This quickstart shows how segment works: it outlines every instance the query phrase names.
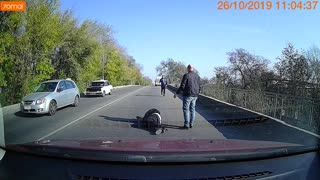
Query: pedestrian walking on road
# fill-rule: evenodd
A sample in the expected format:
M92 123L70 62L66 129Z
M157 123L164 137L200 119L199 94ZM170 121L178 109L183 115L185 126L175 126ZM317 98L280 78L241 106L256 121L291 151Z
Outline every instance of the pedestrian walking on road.
M164 79L163 75L161 79L160 78L161 88L161 95L165 96L165 90L167 86L167 82L166 79Z
M175 99L178 93L179 95L182 91L183 93L183 108L184 120L184 124L183 128L188 129L193 127L193 124L195 120L195 111L196 101L200 92L200 79L199 75L195 73L193 67L190 65L187 66L188 73L184 74L184 75L179 88L174 95Z

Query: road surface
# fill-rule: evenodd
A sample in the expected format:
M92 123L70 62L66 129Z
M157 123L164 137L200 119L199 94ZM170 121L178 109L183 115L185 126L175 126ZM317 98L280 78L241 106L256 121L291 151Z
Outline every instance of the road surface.
M227 122L231 119L259 118L259 115L206 98L200 97L197 102L196 112L196 121L193 129L186 130L182 129L183 123L182 104L181 97L173 99L173 93L168 90L166 96L160 96L160 87L149 87L135 86L115 89L112 95L101 97L82 97L78 107L67 107L59 110L54 116L42 115L25 115L19 112L4 115L5 140L7 144L32 142L37 140L58 139L98 139L105 140L109 138L117 138L121 139L136 138L161 138L206 139L233 139L250 140L273 141L312 145L318 142L319 139L314 136L277 122L270 119L264 121L248 124L231 124L223 126L217 122ZM138 126L136 116L143 116L145 112L151 108L155 108L160 110L163 122L167 127L168 131L163 134L158 135L154 135Z

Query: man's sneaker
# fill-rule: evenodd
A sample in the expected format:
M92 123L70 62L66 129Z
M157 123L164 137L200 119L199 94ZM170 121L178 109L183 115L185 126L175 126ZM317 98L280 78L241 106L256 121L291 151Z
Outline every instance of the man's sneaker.
M189 127L192 128L194 126L191 124L189 124Z
M185 126L184 124L183 129L189 129L189 128L186 124Z

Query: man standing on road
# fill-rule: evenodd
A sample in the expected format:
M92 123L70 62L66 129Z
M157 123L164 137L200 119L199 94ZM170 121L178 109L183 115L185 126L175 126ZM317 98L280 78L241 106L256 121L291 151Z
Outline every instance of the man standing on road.
M165 91L167 84L166 78L165 80L163 76L162 77L160 80L161 86L161 95L165 96Z
M200 78L198 74L197 74L193 71L193 67L190 65L187 66L188 73L184 74L181 84L179 88L174 95L174 98L176 98L176 95L181 93L182 91L183 93L183 103L184 123L184 128L187 129L192 128L195 120L195 111L196 101L200 92Z

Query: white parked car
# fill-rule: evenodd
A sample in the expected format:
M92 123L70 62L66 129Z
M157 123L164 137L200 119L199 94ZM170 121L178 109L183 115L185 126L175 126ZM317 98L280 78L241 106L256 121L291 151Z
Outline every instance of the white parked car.
M95 96L99 95L103 97L104 96L107 94L111 95L112 93L113 87L110 83L109 81L105 80L96 80L91 82L91 86L87 88L84 94L87 96Z
M161 76L158 76L155 81L155 86L160 86L162 84L160 82Z

